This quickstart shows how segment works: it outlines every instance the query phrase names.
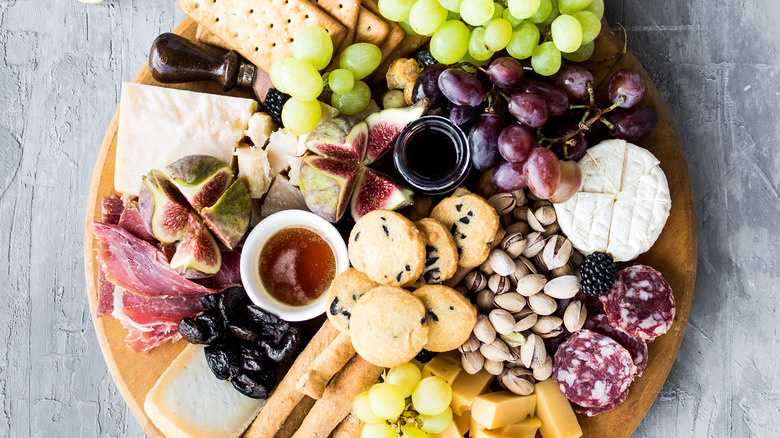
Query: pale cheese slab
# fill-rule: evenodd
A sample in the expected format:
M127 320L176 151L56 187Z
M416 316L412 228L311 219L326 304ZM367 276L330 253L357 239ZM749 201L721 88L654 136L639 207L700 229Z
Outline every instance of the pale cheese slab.
M154 425L168 438L233 438L241 435L265 404L265 400L246 397L234 389L231 383L217 379L209 369L202 345L189 344L171 364L148 393L144 403L144 409Z
M182 157L194 154L211 155L230 164L235 148L245 135L250 117L257 111L257 101L248 99L130 83L123 83L121 95L117 142L114 187L118 192L138 196L142 177L152 169L161 169Z
M587 151L585 155L578 163L582 173L582 180L579 191L583 192L598 193L606 193L617 194L620 190L623 171L623 166L626 155L625 141L621 140L609 140L601 143Z
M567 236L580 251L588 253L598 251L602 252L607 250L609 241L615 196L611 194L583 192L577 192L574 197L565 203L556 205L556 210L559 225Z

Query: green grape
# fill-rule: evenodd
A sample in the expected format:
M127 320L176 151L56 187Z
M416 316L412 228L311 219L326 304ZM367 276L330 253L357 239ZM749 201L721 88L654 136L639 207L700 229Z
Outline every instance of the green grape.
M345 94L352 90L355 81L354 76L348 69L336 69L329 73L329 86L334 93Z
M293 56L298 59L304 60L308 62L317 70L321 70L327 67L331 60L333 53L333 43L328 33L323 27L317 26L312 26L300 32L295 36L293 44Z
M561 68L561 53L552 41L548 41L543 43L536 48L533 53L531 59L531 64L535 72L544 76L550 76L556 73Z
M450 386L443 378L436 376L430 376L420 381L415 388L412 394L412 404L414 408L418 413L431 416L440 414L449 406L452 398L452 391Z
M484 66L490 64L490 58L483 60L478 60L474 58L467 52L457 63L465 63L472 64L475 66ZM460 68L472 74L476 73L475 69L468 65L465 65Z
M378 423L368 424L364 424L361 434L361 438L396 438L396 431L389 425L383 421Z
M561 15L557 6L557 0L551 0L551 9L550 13L547 18L540 23L538 23L539 27L544 29L548 29L551 24L557 17Z
M595 45L593 41L592 42L582 45L579 49L574 52L570 53L563 53L563 57L569 61L578 62L582 62L588 60L592 56L594 49Z
M522 19L518 19L516 18L510 13L509 9L504 9L503 12L502 17L507 20L509 21L513 28L514 28L520 25L523 21Z
M333 93L331 99L331 105L340 111L339 112L345 115L354 115L364 110L370 102L371 96L371 90L366 83L357 79L354 83L353 88L346 94Z
M413 426L409 425L401 426L402 438L429 438L429 435L421 430Z
M517 59L525 59L531 56L538 45L540 40L540 32L536 25L530 22L526 21L515 29L506 48L508 53L513 57Z
M553 8L552 1L550 0L541 0L540 5L535 14L528 19L534 23L541 23L545 21L549 16Z
M409 23L414 31L419 34L429 36L433 34L447 19L447 10L439 4L438 0L418 0L411 9Z
M288 93L284 87L284 80L283 82L284 75L282 72L283 70L292 58L287 57L278 58L273 61L270 67L269 75L272 83L275 88L284 93Z
M604 12L604 0L593 0L593 2L587 7L583 10L594 13L600 20L603 18Z
M539 8L541 4L541 0L508 0L507 4L511 14L516 18L521 19L526 19L532 17L536 12Z
M275 69L271 68L274 72L275 76L272 80L275 86L280 86L282 91L301 101L308 101L316 99L322 91L323 87L323 83L322 78L318 71L308 62L300 59L292 58L282 58L274 62L278 62L281 64Z
M461 18L470 25L475 26L480 26L488 21L493 16L494 10L494 4L492 0L463 0L461 4L460 11Z
M486 47L484 38L486 31L483 27L478 27L473 30L470 37L467 55L469 55L474 59L478 61L483 61L488 60L493 56L494 52L490 50Z
M456 62L464 56L468 49L470 32L464 23L454 20L450 20L441 25L431 37L429 48L433 57L438 61L445 64L451 64Z
M371 409L367 391L362 393L355 397L353 401L353 410L358 418L362 421L369 424L374 423L380 422L381 420Z
M505 9L501 4L497 3L494 2L494 12L491 18L488 23L489 23L499 18L503 18L503 16Z
M582 30L582 44L586 44L592 41L597 37L601 30L601 21L595 14L589 11L581 11L571 14L580 23Z
M459 12L448 11L447 21L452 21L452 20L456 21L460 21L460 16Z
M390 369L387 374L386 382L397 386L401 391L404 397L409 397L411 394L414 388L421 379L421 373L419 368L412 363L406 363L406 364Z
M570 53L575 51L581 46L583 37L582 27L577 19L573 16L564 14L554 20L551 27L552 38L555 45L561 52Z
M348 70L353 74L355 79L362 79L369 75L379 66L382 56L382 52L376 45L368 43L357 43L349 46L342 51L339 60L339 67Z
M287 100L282 109L282 122L285 128L295 135L301 135L312 131L320 121L322 108L318 100L303 101L293 97Z
M443 432L452 422L453 418L452 410L448 407L440 414L432 416L420 415L420 419L423 422L421 428L425 432L434 434Z
M502 18L498 18L490 23L485 30L484 35L484 43L487 48L493 52L501 50L506 47L510 40L513 33L512 27L508 20Z
M438 1L442 7L449 11L458 13L460 10L461 0L438 0Z
M561 14L570 14L570 13L582 10L591 4L593 0L558 0L558 7Z
M371 387L368 392L368 397L371 409L378 417L385 419L394 419L400 416L404 409L405 405L405 399L399 388L389 383L378 383Z
M396 22L400 22L408 20L411 8L416 0L379 0L378 7L381 14L388 19Z
M418 35L418 33L414 31L410 23L411 19L406 21L395 23L398 24L407 34L412 35Z

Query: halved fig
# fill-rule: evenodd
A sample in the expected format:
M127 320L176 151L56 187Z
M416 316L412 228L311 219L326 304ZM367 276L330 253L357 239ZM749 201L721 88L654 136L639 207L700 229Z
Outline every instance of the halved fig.
M214 157L206 155L190 155L181 158L168 166L166 168L174 184L194 208L199 212L202 208L211 207L215 203L234 180L234 173L230 165Z
M250 220L252 206L248 188L243 179L236 179L211 207L204 208L200 212L204 222L219 240L230 249L234 249L242 239L248 228Z
M323 156L359 163L364 159L368 138L368 126L366 122L353 118L334 118L317 126L309 135L306 141L307 148Z
M375 170L367 168L362 168L357 180L355 189L352 197L350 210L352 218L356 221L366 214L374 210L384 209L389 210L396 210L413 204L414 200L414 192L410 189L394 179Z
M201 222L197 215L189 206L186 200L177 189L169 178L161 172L153 169L142 180L138 203L140 212L147 230L158 240L163 243L173 243L181 239L188 231L199 227Z
M365 120L368 126L369 133L367 150L365 158L363 160L363 164L370 164L392 149L394 142L400 133L408 124L422 116L426 111L428 104L428 99L424 98L413 105L405 108L396 108L386 109L368 116Z
M204 225L186 233L180 242L176 245L176 251L170 261L170 267L186 278L201 278L213 276L220 270L222 263L221 252L216 240Z
M311 155L303 159L300 171L299 185L308 209L330 222L335 223L342 217L348 205L360 166L356 163L313 155Z

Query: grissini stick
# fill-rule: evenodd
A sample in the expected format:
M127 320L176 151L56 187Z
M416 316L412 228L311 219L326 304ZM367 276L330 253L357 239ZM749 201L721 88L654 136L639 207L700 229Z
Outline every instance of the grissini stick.
M297 389L308 396L316 400L321 398L328 383L335 374L344 367L349 360L355 355L355 350L352 344L349 333L341 333L312 363L310 368L297 380Z
M362 421L360 421L354 413L350 413L333 431L330 438L360 438L364 424Z

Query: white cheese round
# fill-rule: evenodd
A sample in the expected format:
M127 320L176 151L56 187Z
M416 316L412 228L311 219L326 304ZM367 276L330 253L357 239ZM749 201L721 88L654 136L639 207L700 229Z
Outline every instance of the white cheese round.
M616 261L628 261L650 249L662 231L670 212L671 200L666 177L654 155L645 149L622 140L606 140L589 149L586 154L578 163L582 173L582 181L578 192L567 202L554 204L561 230L571 241L574 247L586 254L597 251L610 253Z

